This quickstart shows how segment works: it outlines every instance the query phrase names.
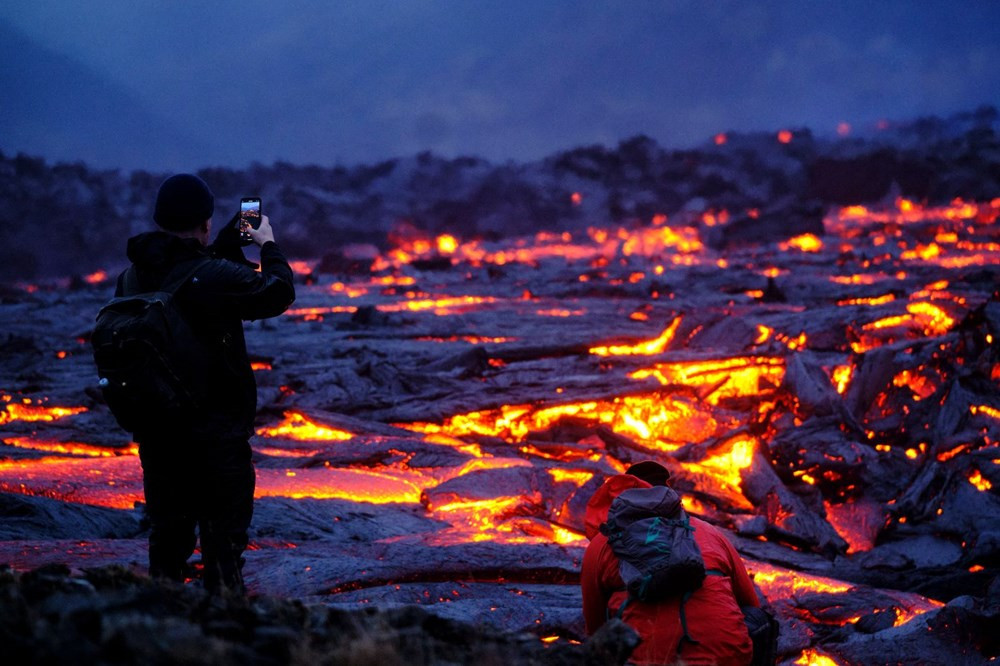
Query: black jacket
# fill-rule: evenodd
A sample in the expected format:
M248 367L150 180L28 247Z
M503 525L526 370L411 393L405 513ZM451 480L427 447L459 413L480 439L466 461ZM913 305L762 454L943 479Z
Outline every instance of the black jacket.
M185 239L160 231L142 233L128 240L127 254L135 269L140 291L151 291L160 288L174 267L200 257L210 258L176 292L177 303L213 357L209 395L214 396L210 408L193 423L184 425L175 433L137 431L133 436L140 442L159 437L188 436L197 439L249 438L253 433L253 424L256 412L256 384L247 352L242 321L279 316L290 306L295 297L292 270L275 242L267 242L261 249L261 271L257 272L245 264L221 258L195 239ZM115 296L124 295L124 272L118 279Z

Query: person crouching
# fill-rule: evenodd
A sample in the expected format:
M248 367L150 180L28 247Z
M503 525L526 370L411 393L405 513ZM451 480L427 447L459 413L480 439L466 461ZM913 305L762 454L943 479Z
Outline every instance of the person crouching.
M586 534L590 541L584 555L581 574L584 620L590 636L611 617L619 617L638 632L642 640L631 656L630 664L711 664L741 666L750 664L754 652L741 607L761 605L739 554L720 530L697 518L689 517L680 506L680 497L666 483L670 472L652 460L631 466L624 474L609 477L587 504ZM658 597L655 591L657 568L665 566L661 554L669 549L654 542L673 530L681 540L686 533L693 537L692 552L700 551L703 567L699 573L683 573L668 581L688 590ZM622 522L628 515L636 516L635 507L646 507L648 524L641 527L646 538L632 538L627 532L630 526ZM653 563L623 561L615 552L626 552L628 547Z

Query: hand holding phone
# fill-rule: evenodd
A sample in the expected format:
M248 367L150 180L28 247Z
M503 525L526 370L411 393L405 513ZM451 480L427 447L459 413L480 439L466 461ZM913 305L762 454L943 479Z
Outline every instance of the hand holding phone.
M245 197L241 199L238 225L241 241L245 244L249 244L255 242L249 232L252 229L259 229L261 224L261 201L259 197Z
M270 225L268 216L262 214L260 227L256 229L251 229L249 232L252 242L262 247L266 243L270 241L274 241L274 237L272 229Z

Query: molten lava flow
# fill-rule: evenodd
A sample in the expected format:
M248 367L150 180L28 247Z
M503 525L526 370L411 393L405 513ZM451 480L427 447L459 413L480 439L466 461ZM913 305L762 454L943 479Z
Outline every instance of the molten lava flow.
M437 237L436 244L438 252L442 254L452 254L457 250L458 242L456 238L448 234L444 234Z
M677 316L664 330L657 338L632 345L621 345L597 346L589 349L589 353L602 356L637 355L655 355L663 352L673 339L682 318Z
M852 378L854 370L854 366L850 365L841 365L833 368L831 376L835 384L835 388L838 393L843 395L846 391Z
M535 457L564 462L574 462L582 460L588 460L592 462L596 462L600 461L602 457L602 453L598 450L588 451L566 447L549 447L542 449L537 446L528 444L518 448L524 454Z
M452 524L451 529L435 536L433 541L441 545L459 543L492 541L510 544L551 543L580 546L585 545L586 540L583 535L550 522L529 515L536 512L535 507L541 504L542 498L537 493L533 496L504 496L476 499L460 499L437 505L428 501L425 508L436 517Z
M870 551L872 548L878 533L878 526L872 526L860 519L850 501L843 504L837 505L825 500L823 501L827 521L834 529L848 544L847 554Z
M138 455L138 446L133 443L125 448L108 448L80 442L53 442L34 439L26 437L14 437L2 439L4 444L12 447L71 455L78 455L94 457L108 457L122 455Z
M330 285L331 291L335 293L341 293L352 299L367 295L369 291L367 287L361 286L350 286L340 282L336 282Z
M862 353L878 346L901 338L922 336L929 337L944 335L956 324L955 320L937 305L924 301L918 301L906 304L907 313L887 316L880 319L863 324L858 339L850 343L853 350L857 353Z
M98 458L68 458L55 456L32 460L0 461L0 492L49 497L63 501L113 508L131 510L137 502L142 500L142 473L138 457L129 455Z
M874 306L879 306L894 301L897 297L892 294L887 294L877 297L855 298L841 300L837 302L837 306L861 305Z
M878 274L856 274L858 275L838 276L832 276L828 279L833 283L848 285L869 285L886 280L895 279L891 276Z
M804 252L817 253L824 248L823 241L814 234L803 234L792 238L785 242L779 243L779 248L784 251L794 248Z
M742 481L742 472L750 467L757 444L756 440L750 437L744 438L740 437L734 439L717 451L695 463L685 462L681 464L687 471L704 473L738 490Z
M838 662L832 658L814 649L810 648L803 651L799 657L794 663L797 666L839 666Z
M955 324L955 320L947 314L939 307L930 303L924 302L915 302L907 305L907 311L916 318L917 322L923 329L927 336L934 336L943 335L949 331Z
M968 475L968 481L980 491L986 492L992 488L992 484L988 479L984 478L979 469L973 469Z
M764 562L745 560L747 569L755 583L760 587L764 595L770 603L789 604L794 605L797 597L808 595L823 594L831 595L831 605L836 605L836 595L850 594L855 586L834 579L785 569ZM942 603L915 594L890 590L883 590L879 592L891 598L894 602L888 607L896 613L895 626L899 626L926 612L942 607ZM836 624L846 624L859 618L837 618Z
M0 411L0 424L16 421L52 421L87 411L86 407L49 407L26 403L16 403L12 402L5 405L3 411Z
M254 445L254 450L266 456L277 457L309 458L318 455L324 451L323 449L309 448L295 448L273 447Z
M938 388L931 379L922 374L917 371L903 370L893 378L893 385L900 388L905 387L912 391L913 399L918 401L930 397Z
M930 219L940 219L961 222L977 219L982 216L989 217L991 204L980 205L965 202L961 199L955 199L948 205L928 208L903 198L897 198L894 210L874 211L863 206L850 206L842 208L833 216L826 219L824 225L828 231L840 235L846 235L848 225L857 225L861 223L885 225L886 224L903 224L921 222Z
M331 306L327 307L319 307L293 308L286 311L285 316L300 318L305 321L323 321L324 315L338 313L353 313L357 312L357 307L353 306Z
M807 593L822 593L835 594L849 591L853 586L847 583L826 577L812 575L781 568L764 562L746 560L747 569L754 581L761 589L768 600L785 599Z
M422 311L430 310L439 315L451 314L457 311L465 311L485 303L492 303L496 301L495 297L481 296L457 296L432 299L423 299L403 301L397 303L381 304L375 307L381 312Z
M309 262L302 260L293 260L289 261L289 265L293 272L300 275L310 275L313 271L313 262Z
M350 440L354 435L348 432L315 423L300 412L288 411L284 413L285 419L275 426L263 427L257 430L258 435L269 437L279 437L303 441L343 441Z
M340 499L379 504L390 503L418 503L423 490L436 484L435 479L410 472L385 468L378 471L354 468L344 469L331 467L288 470L257 469L256 497L274 497Z
M908 607L898 606L893 606L897 614L897 617L894 623L896 627L904 625L913 619L933 609L943 607L945 604L932 599L922 599L925 603L919 606Z
M703 251L704 247L698 237L696 230L689 228L674 229L670 227L663 226L650 228L642 228L630 231L623 240L620 250L626 256L639 256L650 257L655 255L664 254L669 250L673 250L682 254L695 254ZM675 263L685 263L674 254L670 260Z
M717 434L719 426L711 412L695 402L668 395L653 394L640 396L626 396L607 401L595 401L563 404L537 408L530 405L506 405L494 410L471 412L450 417L443 424L421 423L397 424L401 427L424 433L444 433L458 437L465 435L486 435L500 437L515 443L523 441L531 432L544 430L554 425L563 417L574 417L610 426L616 431L634 438L648 447L664 451L674 450L683 443L704 440Z
M586 315L586 310L571 310L563 308L551 308L549 309L542 309L536 310L536 314L540 316L557 317L567 318L569 317Z
M433 513L457 513L462 514L463 518L478 528L480 533L475 540L487 540L490 536L484 532L494 524L493 517L508 512L520 505L524 499L519 496L510 496L485 499L455 501L440 505L435 505L431 502L426 503L427 509Z
M415 261L447 257L453 262L464 261L472 265L492 264L500 266L517 263L535 266L546 260L575 261L602 260L620 255L628 257L649 257L669 255L671 264L680 265L692 265L700 263L704 248L696 229L688 227L673 228L666 225L666 215L654 215L648 227L631 228L589 229L586 240L575 241L572 233L539 232L533 238L517 240L514 247L489 248L478 241L461 242L451 236L440 236L435 239L420 239L402 242L399 246L376 260L372 269L401 268Z
M104 281L108 279L108 273L104 270L98 270L94 272L87 275L82 279L89 284L99 284Z
M582 486L594 476L593 472L585 470L577 470L557 468L551 468L547 471L555 482L571 482L578 486Z
M628 376L634 379L656 378L663 385L682 385L707 389L709 393L704 397L710 404L715 405L725 398L757 395L768 388L774 388L781 384L785 371L783 359L768 357L736 357L726 359L655 364L655 367L633 371Z
M413 339L420 341L445 342L452 342L461 341L473 344L500 344L514 342L518 341L518 338L508 337L490 337L467 335L461 336L442 337L422 336Z
M1000 420L1000 409L987 405L970 405L970 413L975 414L983 414L995 419Z

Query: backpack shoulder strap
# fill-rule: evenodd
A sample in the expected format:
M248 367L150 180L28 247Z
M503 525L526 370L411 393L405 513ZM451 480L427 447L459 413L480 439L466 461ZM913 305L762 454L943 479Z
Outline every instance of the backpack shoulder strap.
M135 265L131 265L123 274L122 279L123 296L132 296L147 291L158 291L173 294L182 286L200 269L202 265L210 261L210 257L197 257L197 258L179 263L168 272L165 281L159 288L151 290L144 290L140 284Z
M136 273L135 265L133 263L122 275L122 292L124 296L130 296L140 292L141 290Z
M678 645L678 654L683 646L685 641L695 644L700 643L690 635L686 618L685 607L686 603L693 593L692 590L684 593L680 601L679 608L679 617L683 633L680 641Z
M173 294L178 290L206 263L211 259L208 257L199 257L189 262L183 262L174 267L168 274L167 279L159 290ZM180 276L172 280L169 278L177 272ZM181 272L181 268L189 263L187 270Z

